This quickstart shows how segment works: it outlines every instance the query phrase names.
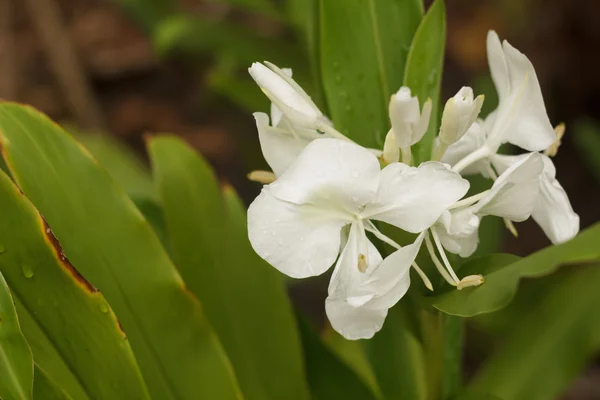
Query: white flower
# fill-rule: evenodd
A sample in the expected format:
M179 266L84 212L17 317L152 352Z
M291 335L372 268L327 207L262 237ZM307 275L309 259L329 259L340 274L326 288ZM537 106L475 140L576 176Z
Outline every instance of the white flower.
M459 172L476 161L487 158L495 154L503 143L510 143L529 151L541 151L546 149L554 143L556 135L547 115L539 83L533 66L526 56L513 47L506 40L501 44L496 32L490 31L487 38L488 60L492 77L499 97L499 104L497 109L486 118L485 125L485 139L484 144L455 164L453 169ZM455 150L451 145L447 152L451 153Z
M430 99L426 101L421 112L419 105L419 99L415 96L411 96L411 90L407 87L401 87L396 94L392 95L389 105L389 114L397 145L401 148L409 148L421 140L427 130L431 113L432 103Z
M306 93L291 77L291 73L287 72L270 63L265 62L266 66L260 63L253 63L249 70L250 74L265 94L280 111L293 123L301 127L312 129L318 129L324 124L328 124L327 120L312 100ZM273 121L276 127L279 121Z
M347 141L325 138L311 142L288 169L272 184L264 187L261 193L251 205L248 212L249 237L255 251L278 270L291 277L302 278L323 274L337 260L329 289L326 312L334 328L348 339L369 338L381 328L388 309L404 295L410 283L409 271L424 237L420 234L414 243L398 250L384 260L366 235L366 230L383 240L388 240L376 229L370 220L380 220L412 233L419 233L429 228L449 206L462 197L468 189L468 182L442 164L434 162L425 163L417 168L394 162L381 171L377 158L368 150Z
M441 216L434 228L437 232L444 248L463 257L469 257L476 249L478 242L478 230L481 218L487 215L491 215L505 218L510 221L519 222L526 220L531 215L538 198L539 187L538 183L544 168L543 156L538 153L530 153L514 161L509 167L505 168L490 190L461 201L454 205Z
M541 155L544 164L543 172L539 178L538 182L539 192L533 209L532 216L553 244L557 244L562 243L572 238L578 233L580 226L579 216L574 212L566 193L556 178L556 169L551 159L545 155ZM491 160L497 171L501 172L510 168L528 155L511 156L501 155L497 155Z
M440 142L444 145L448 146L458 141L467 131L476 120L480 112L485 97L481 95L474 99L473 90L469 87L462 87L456 95L447 101L443 112L439 137Z

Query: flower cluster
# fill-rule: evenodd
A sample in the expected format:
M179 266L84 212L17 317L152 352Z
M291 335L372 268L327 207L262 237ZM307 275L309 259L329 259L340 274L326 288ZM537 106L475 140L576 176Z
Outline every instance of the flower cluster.
M549 156L556 154L564 128L553 129L546 112L539 84L531 61L507 42L501 43L495 32L489 32L487 40L488 58L492 77L499 95L499 107L484 120L478 119L484 96L475 97L471 88L465 86L445 104L431 160L413 167L411 147L420 141L429 127L432 105L430 99L421 106L408 87L403 87L391 97L389 108L391 127L382 150L361 147L336 130L301 87L293 80L291 70L283 70L269 63L253 65L248 71L272 103L271 114L255 113L262 152L273 172L255 171L249 177L266 185L248 210L248 233L253 247L260 256L281 272L295 278L305 278L322 274L335 264L328 290L326 313L334 329L349 339L370 338L381 328L389 309L403 297L410 285L410 268L414 269L429 289L433 290L431 282L414 261L423 243L443 278L458 289L483 283L481 274L459 278L451 267L446 251L464 257L472 255L478 244L478 229L483 216L500 216L515 235L514 223L533 217L554 244L574 237L579 229L579 218L573 211L565 192L555 177L555 168ZM400 246L378 229L377 220L417 235L412 245ZM489 189L465 199L470 184L462 176L479 173L494 181ZM396 249L384 259L369 238L376 238ZM497 152L507 142L529 152L521 155L502 155Z

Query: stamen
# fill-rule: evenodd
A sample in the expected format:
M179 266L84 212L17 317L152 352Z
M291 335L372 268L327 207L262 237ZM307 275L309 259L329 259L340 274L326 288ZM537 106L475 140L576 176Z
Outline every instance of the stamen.
M358 257L358 270L362 273L364 273L366 270L368 265L366 256L365 255L361 253Z
M269 184L275 181L276 177L273 172L261 170L254 170L256 171L251 171L247 176L247 178L251 181L260 183L265 184Z
M461 290L465 288L470 287L478 286L484 283L485 279L482 275L470 275L465 277L458 283L457 288L459 290Z
M565 124L563 123L558 124L554 129L556 136L556 138L553 144L547 149L543 152L544 155L552 157L556 156L557 153L562 142L562 138L564 135L566 128Z
M459 201L455 203L448 208L450 210L459 208L469 206L477 202L487 195L490 191L489 189Z
M437 248L448 271L452 277L456 282L457 282L461 281L459 279L452 268L450 263L447 257L436 230L435 226L432 226L430 229L431 232L435 243Z
M448 273L438 258L436 254L428 234L424 236L427 249L430 255L432 260L438 271L446 281L448 283L453 286L457 286L458 283L458 279L455 281Z
M421 278L423 282L427 289L431 290L429 291L434 291L433 287L430 280L429 279L419 266L418 266L416 262L413 262L412 266L416 271Z
M469 154L462 159L456 163L452 169L452 171L459 173L464 169L474 163L489 156L490 155L490 151L488 147L484 145L473 152Z

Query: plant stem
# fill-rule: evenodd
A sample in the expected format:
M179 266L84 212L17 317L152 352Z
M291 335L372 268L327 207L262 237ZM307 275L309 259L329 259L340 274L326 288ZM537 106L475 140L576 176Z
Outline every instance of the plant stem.
M462 319L459 317L448 315L443 315L443 332L444 347L443 368L442 393L442 399L450 398L454 395L459 392L462 385L462 357L464 338L464 325Z

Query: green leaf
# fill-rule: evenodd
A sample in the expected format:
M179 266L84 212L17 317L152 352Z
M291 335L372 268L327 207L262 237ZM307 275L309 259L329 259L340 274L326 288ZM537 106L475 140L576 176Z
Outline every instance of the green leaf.
M600 224L596 224L568 242L546 248L520 260L516 256L503 254L486 256L467 262L460 270L461 275L480 274L484 275L485 281L481 286L464 289L460 291L453 288L446 287L446 291L430 298L432 305L436 308L446 313L459 316L467 317L498 310L506 306L514 296L521 278L542 276L551 273L561 265L600 261Z
M186 290L181 278L155 234L127 195L76 141L42 114L31 108L9 103L0 104L0 140L3 146L3 155L20 187L49 222L69 258L90 281L104 293L126 331L152 397L160 399L196 399L200 397L226 399L239 398L240 394L231 367L222 347L204 315L197 299Z
M385 135L389 128L388 105L391 94L398 90L401 85L409 46L422 14L422 4L420 0L320 0L320 57L321 73L328 107L337 129L362 145L372 147L381 146Z
M574 129L575 133L573 136L574 141L590 171L600 183L600 126L591 120L578 121Z
M35 365L35 376L33 390L33 395L36 400L72 400L73 398L59 386L49 378L47 374L37 365Z
M43 369L50 379L66 391L73 398L79 400L91 399L82 386L76 374L77 371L72 371L64 357L60 354L58 349L53 342L42 329L30 313L20 302L18 298L15 298L15 303L21 326L24 335L28 342L34 357L36 368ZM34 396L35 398L36 383L34 378Z
M76 136L77 140L81 143L104 168L120 187L123 188L134 202L143 201L159 202L159 197L153 182L149 169L133 151L122 144L113 137L109 135L91 134L82 134Z
M404 399L408 400L427 399L429 389L427 385L425 356L423 347L418 338L413 318L416 310L409 305L409 299L404 298L389 311L384 326L372 339L362 342L375 373L381 391L384 399Z
M21 331L17 315L11 294L4 277L0 273L0 398L7 400L25 400L32 399L33 377L33 359L30 348ZM6 247L2 247L2 254L0 254L2 265L4 265L4 254L6 251ZM4 177L4 173L0 172Z
M330 327L325 332L323 336L323 342L329 346L333 352L351 368L370 388L376 394L378 398L381 398L380 390L373 370L366 353L360 341L346 339Z
M413 96L418 96L421 106L429 98L433 101L433 106L429 126L425 136L412 148L416 164L430 159L434 139L437 135L439 114L440 90L444 56L446 29L446 14L443 0L436 0L429 9L418 28L410 48L404 76L404 85L410 88Z
M155 178L162 197L171 253L188 287L201 301L209 319L217 332L230 358L245 397L249 399L283 398L290 399L307 399L309 395L304 378L300 343L291 306L281 278L277 271L255 254L248 241L245 208L232 189L227 189L224 199L212 170L204 160L180 139L166 136L151 138L149 146Z
M299 317L299 324L304 352L306 368L309 383L314 399L326 400L331 399L342 399L373 400L377 398L355 372L351 369L340 359L322 342L320 337L308 323Z
M6 248L0 259L1 272L9 283L14 295L43 330L90 398L150 399L130 346L114 314L100 292L83 278L66 257L49 227L35 208L4 173L0 173L0 207L3 211L3 222L0 226L0 243Z
M574 268L568 271L563 280L551 290L538 297L533 307L518 320L512 322L513 329L505 337L505 341L486 361L470 385L473 389L488 392L502 398L514 400L548 400L558 398L600 348L600 320L594 317L597 313L597 306L600 301L600 265L596 264L587 268Z

